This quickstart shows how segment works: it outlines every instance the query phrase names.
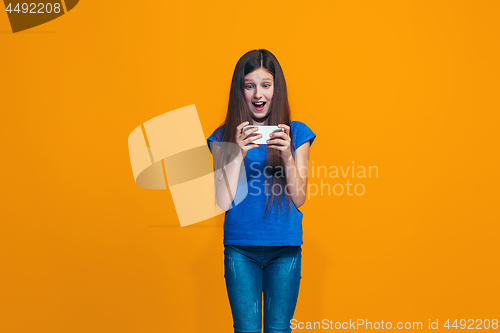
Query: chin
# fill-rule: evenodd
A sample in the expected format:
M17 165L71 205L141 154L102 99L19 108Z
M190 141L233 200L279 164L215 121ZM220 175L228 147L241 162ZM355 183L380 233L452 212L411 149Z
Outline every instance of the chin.
M267 111L258 113L256 111L252 110L252 113L254 117L260 119L260 118L264 118L268 116L270 112L270 110L268 107Z
M261 119L266 118L269 114L270 113L263 114L265 113L260 114L257 114L253 113L253 117L257 119Z

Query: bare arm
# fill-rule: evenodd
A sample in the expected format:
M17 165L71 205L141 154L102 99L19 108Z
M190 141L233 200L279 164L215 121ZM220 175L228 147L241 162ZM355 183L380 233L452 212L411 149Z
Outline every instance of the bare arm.
M244 160L241 154L228 164L222 169L215 171L216 187L216 194L217 204L222 210L227 211L230 207L236 193L241 165ZM224 179L223 171L224 170L227 178Z
M259 135L254 137L247 137L252 133L258 130L257 128L253 128L241 133L242 128L250 122L242 122L237 128L235 140L240 149L241 154L239 154L234 160L230 162L220 170L215 170L216 192L216 198L218 206L225 211L229 210L237 190L237 189L241 167L245 160L247 151L260 146L256 144L251 144L252 141L261 137L263 135ZM218 154L213 155L218 157Z
M310 142L308 141L295 150L295 161L291 155L286 159L284 159L284 163L287 182L286 189L292 200L297 208L303 205L306 200L308 176L308 166Z
M295 159L293 158L290 146L291 142L290 133L290 126L283 124L279 124L278 126L286 130L283 132L276 132L271 134L271 138L268 142L267 147L279 150L284 163L285 171L287 182L285 186L285 190L288 195L290 195L293 202L297 208L303 205L306 201L308 174L308 165L310 145L310 140L303 144L295 150Z

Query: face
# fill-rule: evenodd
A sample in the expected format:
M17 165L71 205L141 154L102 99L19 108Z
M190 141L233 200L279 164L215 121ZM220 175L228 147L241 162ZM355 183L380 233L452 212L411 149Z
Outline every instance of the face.
M245 78L245 84L244 89L245 99L254 117L258 119L263 118L268 115L274 91L274 80L272 74L262 67L244 76Z

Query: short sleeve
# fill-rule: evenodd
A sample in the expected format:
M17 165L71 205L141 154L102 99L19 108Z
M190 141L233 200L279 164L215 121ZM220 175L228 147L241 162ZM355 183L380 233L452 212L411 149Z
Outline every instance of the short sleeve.
M211 145L213 142L213 132L212 135L209 136L209 138L207 138L207 144L209 149L212 154L213 154L211 150Z
M308 141L310 141L310 146L315 141L316 135L307 125L301 122L297 121L295 121L294 128L294 132L293 132L295 144L295 149L299 148L302 145Z
M213 155L212 149L211 151L211 146L215 140L216 143L221 141L222 139L221 133L221 129L219 126L207 139L207 144L210 151Z

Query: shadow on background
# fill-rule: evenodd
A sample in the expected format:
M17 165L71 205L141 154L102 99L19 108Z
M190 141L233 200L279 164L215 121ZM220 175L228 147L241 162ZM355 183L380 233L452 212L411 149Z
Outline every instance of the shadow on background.
M35 3L27 3L15 1L4 0L4 3L6 11L13 33L17 33L46 23L66 14L78 4L79 0L60 0L42 1L40 0Z
M17 33L16 32L16 36L18 34L37 34L54 33L58 33L55 31L25 31ZM12 31L0 31L0 34L14 34Z

